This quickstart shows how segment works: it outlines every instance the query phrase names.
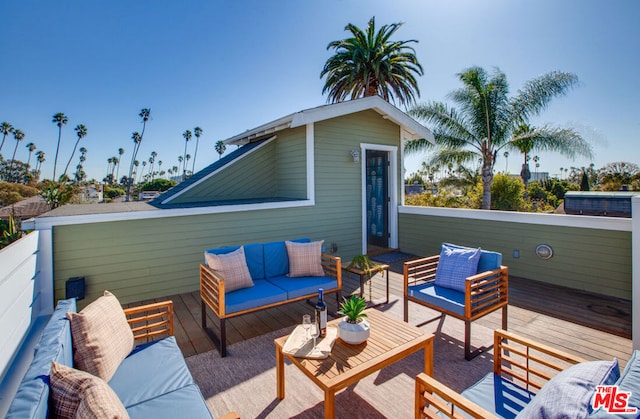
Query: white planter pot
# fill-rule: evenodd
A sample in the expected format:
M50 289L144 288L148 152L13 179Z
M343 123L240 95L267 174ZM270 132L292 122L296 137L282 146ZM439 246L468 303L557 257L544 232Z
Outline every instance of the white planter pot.
M362 321L356 324L347 322L346 317L343 317L338 326L338 337L348 344L356 345L366 341L370 335L370 325L366 319L362 319Z

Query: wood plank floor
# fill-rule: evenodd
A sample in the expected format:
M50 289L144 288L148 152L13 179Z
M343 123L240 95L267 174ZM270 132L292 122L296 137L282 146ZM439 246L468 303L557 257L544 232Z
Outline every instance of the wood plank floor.
M617 358L623 368L632 353L631 332L631 301L608 298L584 292L510 276L508 324L509 330L575 354L589 360ZM312 308L305 302L296 302L227 320L227 341L228 345L299 323L303 314L312 313ZM201 327L200 295L196 292L158 298L154 301L169 299L174 301L176 338L185 357L216 349ZM391 305L396 305L395 313L401 313L403 289L402 263L391 263L390 280ZM382 274L378 274L373 281L365 285L365 297L372 291L374 301L383 301L385 297L385 288ZM359 279L346 273L343 277L343 295L359 293ZM492 329L499 328L502 323L498 311L473 323ZM207 325L218 332L218 319L207 309ZM410 322L413 323L418 311L423 315L425 309L410 303ZM331 293L326 298L330 311L337 311L337 301ZM149 302L145 301L130 305L137 305Z

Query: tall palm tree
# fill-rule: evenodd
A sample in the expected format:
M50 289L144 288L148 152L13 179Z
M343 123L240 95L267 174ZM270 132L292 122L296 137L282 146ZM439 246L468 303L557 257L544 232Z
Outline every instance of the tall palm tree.
M331 42L327 45L327 50L333 49L337 52L327 60L319 78L326 77L323 93L328 92L328 102L336 102L363 97L378 95L387 101L398 101L405 106L415 103L415 97L420 95L415 75L423 75L423 70L415 55L415 51L409 44L418 42L417 40L399 41L390 41L389 38L401 27L402 23L383 25L376 33L375 24L375 17L371 17L365 31L350 23L344 29L352 33L352 37Z
M36 149L36 147L34 143L33 142L29 142L26 146L29 152L28 156L27 165L27 170L28 170L30 163L30 159L32 154Z
M36 152L36 156L37 162L35 170L37 174L38 172L39 174L41 167L42 163L46 160L45 157L45 153L42 151L40 150Z
M56 169L58 157L61 138L62 126L68 124L68 117L63 113L57 113L52 117L52 122L58 126L59 133L58 136L56 152L54 160L53 177L52 181L56 182Z
M119 148L118 150L119 160L116 173L116 179L120 178L119 177L119 169L121 165L122 157L124 155L125 151L123 148Z
M144 108L140 111L139 116L142 120L143 124L143 128L141 133L135 132L133 133L132 138L134 142L134 147L130 167L127 185L126 197L126 201L129 202L130 200L131 187L133 182L132 174L138 151L144 135L147 123L150 119L150 114L151 110L148 108Z
M84 138L87 134L87 127L82 124L78 124L74 129L77 135L77 137L76 141L74 145L73 151L68 162L66 166L63 174L66 175L70 164L75 154L78 144L82 138Z
M198 149L199 139L203 132L203 128L196 126L194 129L194 136L196 137L196 141L194 154L193 159L192 174L195 173L195 168L197 153Z
M189 141L190 141L192 137L192 133L190 130L186 130L183 134L183 136L185 139L185 147L183 157L184 161L183 170L183 180L187 179L186 178L187 158L186 160L187 150L187 145Z
M536 129L534 133L524 136L517 133L519 127L529 122L529 118L540 114L547 106L552 98L564 95L579 82L574 74L554 71L526 83L513 98L508 96L509 88L505 74L496 68L491 75L479 67L472 67L457 75L464 86L450 93L449 97L459 106L459 110L438 102L432 102L419 105L410 110L410 114L430 124L435 137L437 152L431 162L454 163L469 162L481 158L481 173L483 185L481 209L490 209L494 167L497 155L503 149L517 148L517 141L526 138L535 143L534 149L558 152L569 157L580 155L591 156L591 147L578 133L572 130L562 131L547 125ZM410 141L405 149L409 152L430 149L432 144L423 139Z
M221 159L222 153L223 155L226 149L226 144L221 140L217 142L216 141L215 148L216 151L219 155L219 159Z
M1 151L4 144L6 138L8 134L13 133L14 129L14 127L9 123L5 121L0 124L0 131L3 135L3 138L1 143L0 144L0 151Z
M14 139L16 140L16 144L14 150L11 161L10 168L9 172L11 176L13 176L13 172L12 172L14 164L16 152L17 152L18 145L25 137L25 136L24 132L18 129L15 129L13 133ZM17 179L12 179L15 181L19 180L16 178Z

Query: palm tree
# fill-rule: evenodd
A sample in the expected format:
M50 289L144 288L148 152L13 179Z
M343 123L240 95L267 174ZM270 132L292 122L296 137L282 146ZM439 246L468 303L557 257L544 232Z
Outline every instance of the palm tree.
M39 174L41 167L42 163L46 160L45 157L45 153L41 150L36 152L37 163L36 165L35 172Z
M591 156L591 147L579 134L572 130L561 130L546 125L524 134L518 132L518 128L529 122L529 118L540 114L547 106L552 98L565 94L578 83L578 78L574 74L554 71L526 83L514 98L508 96L509 87L505 74L496 68L491 75L479 67L472 67L457 75L465 87L449 93L449 97L460 106L459 110L448 107L445 103L434 102L418 105L409 111L412 115L432 125L437 151L432 160L434 164L451 162L460 163L481 159L481 173L483 185L481 209L490 209L494 167L497 153L504 149L512 149L517 148L518 141L526 139L534 143L532 149L559 152L570 157L580 154ZM432 144L425 139L409 141L405 150L412 152L431 148Z
M68 170L68 168L75 154L78 144L82 138L84 138L87 134L87 128L84 124L79 124L73 129L76 131L77 137L73 150L73 151L67 164L65 167L65 170L63 174L66 175Z
M9 123L5 121L0 124L0 131L3 135L3 138L1 143L0 144L0 151L1 151L4 144L6 138L8 134L13 133L14 129L14 127Z
M11 177L13 175L12 171L19 142L23 140L25 136L24 132L18 129L15 129L13 133L14 139L16 140L16 144L14 150L11 161L9 173ZM13 180L17 182L18 179L17 178Z
M63 113L57 113L52 117L52 122L58 126L59 133L58 136L56 152L54 160L53 179L54 183L56 180L56 169L58 157L61 138L62 126L67 124L68 120L67 116Z
M215 147L216 152L219 154L219 159L221 159L222 153L223 155L226 149L226 145L223 141L219 140L221 141L216 142Z
M122 160L122 156L124 155L125 151L123 148L119 148L118 151L119 158L118 163L116 174L116 179L120 178L119 177L119 170L121 163L120 163Z
M185 139L185 147L183 157L184 161L183 170L183 180L187 179L186 178L186 173L187 161L186 157L187 153L187 145L189 141L190 141L192 137L192 133L190 130L186 130L183 134L183 136Z
M402 105L415 104L415 97L420 95L415 75L423 75L423 70L415 55L415 50L407 44L419 42L417 40L401 41L390 41L389 38L401 27L402 23L383 25L376 33L374 16L369 21L365 32L350 23L344 29L354 35L348 39L333 41L327 46L327 50L333 49L337 52L327 60L319 78L326 77L323 93L328 92L328 102L339 102L344 100L377 95L388 101L397 99Z
M506 150L503 154L504 158L505 156L506 162L505 170L508 174L508 164L509 152L507 151Z
M140 111L139 115L142 119L143 125L142 133L135 132L131 135L134 142L134 148L132 156L127 184L126 201L129 202L130 198L131 188L133 180L132 175L134 165L140 145L142 141L146 127L146 123L150 120L150 108L144 108Z
M36 149L35 143L31 142L26 145L26 147L29 152L27 163L27 172L30 164L30 159L32 154Z
M195 173L195 168L197 153L198 149L199 139L203 132L203 129L197 126L194 129L194 135L196 138L196 142L194 154L193 159L192 174Z

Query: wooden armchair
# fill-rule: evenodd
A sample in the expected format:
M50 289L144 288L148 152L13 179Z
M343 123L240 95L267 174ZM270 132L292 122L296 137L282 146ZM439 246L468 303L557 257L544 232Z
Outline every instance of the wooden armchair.
M465 279L465 293L435 285L436 273L440 259L440 255L404 262L404 321L409 322L409 301L410 301L443 313L418 325L420 326L441 318L446 314L465 321L465 359L469 360L491 347L481 347L471 352L471 322L502 308L502 328L507 330L508 282L508 268L501 265L501 254L494 252L483 251L481 255L477 274Z
M154 340L159 337L174 336L174 326L173 303L170 299L166 301L139 306L124 308L124 312L136 340L142 340L149 341Z
M501 398L498 389L501 380L528 393L536 394L541 387L559 372L585 360L570 354L503 330L494 330L494 361L493 374L500 378L493 377L493 392L486 398L505 402L491 406L482 406L468 398L477 398L478 383L461 393L456 392L433 378L423 373L417 375L415 387L415 418L439 418L443 417L454 418L467 417L487 419L502 417L497 412L514 411L513 398ZM477 392L472 395L469 391L475 387ZM519 408L527 404L523 400ZM488 380L486 375L482 381Z

